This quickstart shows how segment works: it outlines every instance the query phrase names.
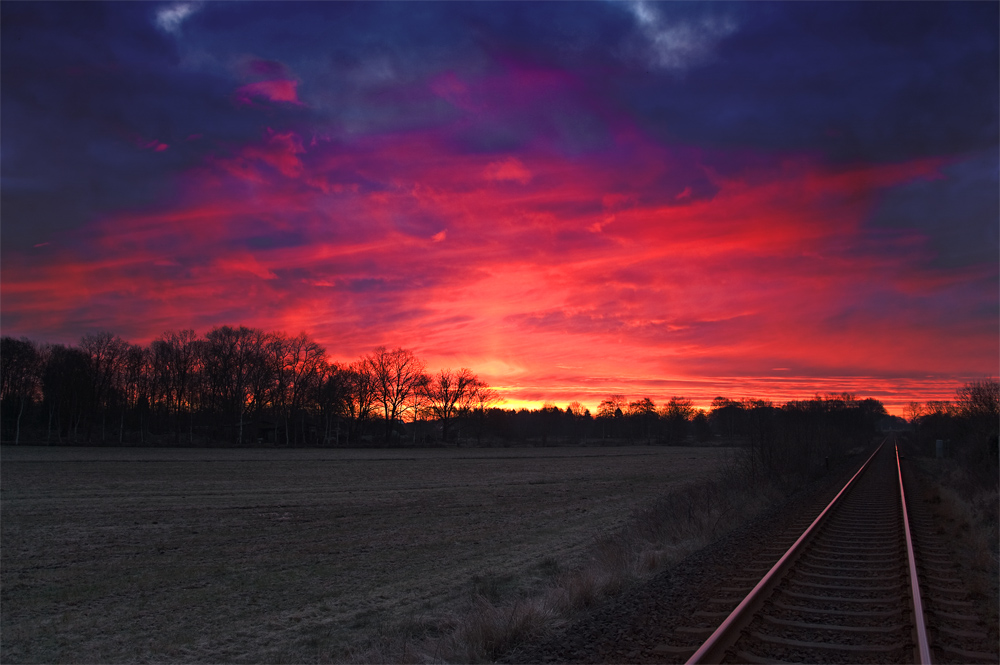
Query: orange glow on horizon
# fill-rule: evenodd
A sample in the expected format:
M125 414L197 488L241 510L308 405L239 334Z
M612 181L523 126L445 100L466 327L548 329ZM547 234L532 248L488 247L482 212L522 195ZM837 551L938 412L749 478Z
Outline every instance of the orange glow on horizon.
M904 417L906 408L911 402L946 401L955 402L955 391L968 381L977 380L985 377L969 377L956 384L948 380L913 382L864 382L853 378L848 379L816 381L811 389L809 380L793 379L786 385L763 385L753 378L706 381L706 385L695 390L660 393L624 388L607 390L589 389L558 386L543 388L539 387L526 389L515 386L495 386L505 399L495 407L507 410L539 409L546 405L554 405L565 411L570 404L577 402L593 416L597 414L600 402L616 394L623 394L628 402L648 398L652 399L658 408L665 405L673 397L689 399L694 408L710 413L713 399L720 397L734 400L763 399L780 406L791 401L802 401L849 392L858 400L872 398L881 402L890 415ZM544 392L545 397L529 397ZM709 386L719 388L713 391Z

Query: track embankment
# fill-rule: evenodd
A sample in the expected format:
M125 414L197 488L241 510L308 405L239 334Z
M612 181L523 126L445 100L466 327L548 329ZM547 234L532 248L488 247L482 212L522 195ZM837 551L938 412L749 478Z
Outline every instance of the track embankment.
M997 647L938 535L921 490L911 473L902 473L892 435L849 479L832 477L787 501L784 505L632 591L597 608L544 642L525 646L503 659L508 662L635 662L640 663L783 662L850 663L997 662Z

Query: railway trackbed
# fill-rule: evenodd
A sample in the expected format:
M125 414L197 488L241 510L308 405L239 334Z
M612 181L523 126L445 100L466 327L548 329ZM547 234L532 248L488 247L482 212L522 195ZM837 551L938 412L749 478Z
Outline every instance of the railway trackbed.
M762 663L785 662L826 663L862 663L997 662L997 649L969 609L972 605L943 544L936 542L933 525L919 503L907 498L895 439L890 435L836 496L791 545L775 544L777 563L742 569L728 577L731 586L718 588L718 596L692 615L690 622L675 629L671 640L653 649L667 660L685 657L688 663Z

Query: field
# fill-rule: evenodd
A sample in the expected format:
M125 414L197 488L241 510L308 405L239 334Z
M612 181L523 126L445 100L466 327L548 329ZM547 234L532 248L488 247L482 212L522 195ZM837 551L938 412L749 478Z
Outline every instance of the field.
M727 452L721 449L642 447L590 448L371 450L257 450L52 448L4 447L0 453L0 562L2 613L0 656L2 662L121 662L125 661L304 662L350 660L383 635L397 631L435 630L473 595L527 593L580 563L597 537L620 526L634 510L667 491L714 474Z

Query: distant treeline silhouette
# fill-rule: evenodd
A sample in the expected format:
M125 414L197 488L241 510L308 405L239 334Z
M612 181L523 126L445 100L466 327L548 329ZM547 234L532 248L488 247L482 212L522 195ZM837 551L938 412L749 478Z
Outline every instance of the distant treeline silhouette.
M929 456L941 455L955 460L962 468L963 480L968 490L971 486L996 488L1000 480L998 461L1000 452L1000 382L992 378L968 382L956 391L954 401L929 401L925 403L911 402L905 412L914 430L913 439L920 453ZM992 504L992 525L997 524L997 506L994 493ZM942 446L938 452L938 440Z
M3 441L69 444L352 446L376 443L409 443L426 442L432 433L427 422L432 419L441 440L449 441L456 420L485 412L499 402L499 395L468 369L444 370L428 376L423 362L410 350L379 348L348 365L331 362L324 348L304 332L296 336L241 326L219 326L200 337L191 330L164 333L148 346L133 344L112 333L85 334L78 347L35 343L28 339L1 338Z
M649 397L629 401L624 395L610 395L593 414L576 402L564 409L548 404L537 410L500 408L500 395L468 368L427 373L425 364L409 349L380 347L350 364L331 362L324 348L304 332L296 336L241 326L219 326L200 337L191 330L165 333L146 346L133 344L109 332L85 335L77 347L3 337L0 346L2 414L0 432L5 443L128 445L249 446L491 445L608 442L663 444L737 442L747 447L753 467L788 466L793 458L817 461L868 440L887 414L881 402L845 393L776 405L766 400L716 399L707 413L678 396L659 406ZM911 406L911 418L968 420L972 398L960 398L954 408L935 403ZM962 388L971 396L987 391L995 381Z

